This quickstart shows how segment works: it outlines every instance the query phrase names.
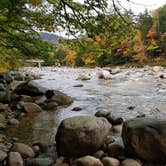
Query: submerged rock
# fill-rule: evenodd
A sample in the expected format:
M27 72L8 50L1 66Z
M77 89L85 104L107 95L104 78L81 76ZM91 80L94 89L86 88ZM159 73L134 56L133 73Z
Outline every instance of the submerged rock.
M161 162L166 162L166 120L161 119L145 118L137 118L125 122L123 126L122 135L125 146L128 152L148 161Z
M105 118L100 118L89 116L78 116L76 117L68 118L62 121L58 130L56 137L57 149L59 153L59 155L71 157L76 157L94 153L95 152L103 145L106 139L109 132L111 126Z

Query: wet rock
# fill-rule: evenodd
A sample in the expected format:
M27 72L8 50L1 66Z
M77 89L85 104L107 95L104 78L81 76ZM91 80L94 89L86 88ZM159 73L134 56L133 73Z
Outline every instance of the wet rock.
M33 146L32 147L32 148L35 153L35 154L39 154L40 151L40 147L37 145Z
M135 106L129 106L128 109L130 110L134 110L135 108Z
M5 83L10 84L13 80L13 79L11 75L9 74L11 73L0 73L0 83L7 84Z
M101 79L111 79L111 75L109 71L106 70L102 70L98 72L98 78Z
M35 154L32 148L29 146L25 144L21 143L14 143L12 148L12 152L19 152L24 159L27 158L32 158L36 155Z
M59 106L66 105L70 105L73 101L73 99L69 96L62 92L55 90L47 90L45 94L45 95L47 99L48 104L50 102L54 102L58 104Z
M19 124L19 120L18 120L14 118L10 119L9 120L9 124L14 125L18 125Z
M25 165L28 166L52 166L54 162L55 161L51 158L47 157L38 157L36 158L28 159L25 161Z
M123 141L126 148L129 153L136 155L140 158L141 158L148 161L161 162L166 162L166 129L165 131L166 125L166 121L165 119L149 118L137 118L125 122L123 126L122 135Z
M7 110L7 106L5 104L1 103L0 104L0 112L5 112Z
M26 113L30 113L41 112L42 110L40 106L34 103L30 102L27 102L23 103L23 109Z
M141 162L133 159L127 159L123 161L122 160L121 166L142 166Z
M57 108L58 106L58 104L56 102L52 101L53 102L48 102L45 104L43 104L41 105L42 109L47 110L53 110Z
M46 88L41 87L36 83L32 81L27 81L29 82L24 82L20 84L15 88L14 92L20 95L36 96L44 95L46 90L44 89Z
M115 159L117 158L108 157L104 157L102 160L103 165L106 166L119 166L120 164L119 160ZM129 164L128 166L130 166Z
M58 131L56 137L57 148L59 153L59 155L72 157L76 157L89 154L92 154L98 150L104 143L109 132L111 126L105 118L98 118L90 116L76 116L78 117L73 117L63 120L58 129Z
M91 156L85 156L83 157L82 157L78 159L75 160L74 165L75 166L103 166L103 165L100 160L95 158Z
M109 116L109 112L102 110L100 110L96 112L95 115L97 117L107 117L108 114Z
M116 125L124 123L123 122L123 118L119 117L116 117L111 111L106 117L109 122L113 125Z
M80 80L84 81L89 80L91 79L89 75L81 75L75 80Z
M113 69L111 69L111 74L116 74L120 72L122 70L118 67L117 67Z
M81 84L77 84L77 85L72 86L74 87L83 87L83 85Z
M79 107L75 107L70 111L77 111L75 112L80 111L83 109Z
M100 150L96 152L95 152L93 156L96 158L100 159L105 155L104 151Z
M9 160L8 158L9 162L8 160L9 166L24 166L24 163L22 158L20 154L21 153L15 152L10 152L9 155Z
M110 156L113 157L117 157L122 153L124 148L122 148L124 147L119 144L115 142L108 145L108 151Z

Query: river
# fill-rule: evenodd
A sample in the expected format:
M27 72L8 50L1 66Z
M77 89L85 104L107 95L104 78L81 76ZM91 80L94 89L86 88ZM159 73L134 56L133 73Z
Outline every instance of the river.
M74 103L68 107L64 108L64 107L59 108L56 110L44 111L35 115L27 116L21 118L19 126L10 127L7 131L8 135L19 138L19 142L29 143L28 144L36 142L43 142L50 143L54 142L57 129L57 127L62 120L69 117L73 116L82 115L94 115L96 111L101 110L111 111L118 116L128 119L133 118L137 116L149 116L158 117L166 115L166 79L162 79L159 77L161 73L166 75L166 68L158 72L153 71L151 67L137 68L121 69L121 72L111 76L113 77L109 80L98 79L97 73L102 69L96 68L72 68L62 67L58 68L50 67L44 67L41 69L28 67L30 68L22 69L41 75L42 79L38 80L34 80L40 85L49 89L56 89L62 91L67 94L74 98ZM88 75L91 79L86 81L78 80L76 79L81 75ZM80 107L83 109L77 112L71 111L75 107ZM74 87L74 86L82 83L83 87Z

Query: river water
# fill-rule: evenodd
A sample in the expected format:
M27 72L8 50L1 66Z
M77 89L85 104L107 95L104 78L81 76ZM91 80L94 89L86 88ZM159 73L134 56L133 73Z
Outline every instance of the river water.
M34 80L40 85L49 89L56 89L62 91L67 94L74 98L74 103L68 107L64 108L64 107L49 111L44 111L35 115L34 113L30 116L26 116L20 119L20 123L18 126L10 127L7 131L8 135L19 138L19 142L29 143L40 142L44 142L49 143L54 142L57 129L57 127L62 120L69 117L73 116L82 115L94 115L96 111L101 110L111 111L118 116L128 119L143 115L155 117L166 116L166 79L161 79L159 76L162 74L166 75L166 69L157 72L152 70L152 67L139 68L121 69L121 72L117 74L110 76L113 77L109 80L98 79L99 68L92 69L90 68L67 68L63 67L59 68L47 67L43 67L42 69L34 68L29 68L23 69L41 75L42 79L38 80ZM91 79L86 81L78 80L76 79L81 75L88 75ZM71 111L75 107L80 107L83 109L77 112ZM74 86L82 83L83 87L74 87Z

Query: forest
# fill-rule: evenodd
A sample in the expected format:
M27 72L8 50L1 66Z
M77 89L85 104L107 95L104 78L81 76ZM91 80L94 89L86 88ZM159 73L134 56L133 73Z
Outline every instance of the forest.
M85 2L86 5L78 2L66 1L59 1L23 0L1 0L0 5L0 48L1 52L0 59L0 70L3 71L18 67L24 65L26 59L36 58L45 59L45 65L56 65L58 64L70 66L85 66L130 65L142 66L145 65L165 65L166 49L166 5L165 5L150 13L146 10L142 13L136 16L131 10L129 11L125 10L122 12L116 1L112 1L111 8L108 12L107 8L108 6L107 1L96 2L90 1ZM52 42L42 40L39 34L41 31L56 32L63 29L73 38L70 39L59 37L58 41Z

